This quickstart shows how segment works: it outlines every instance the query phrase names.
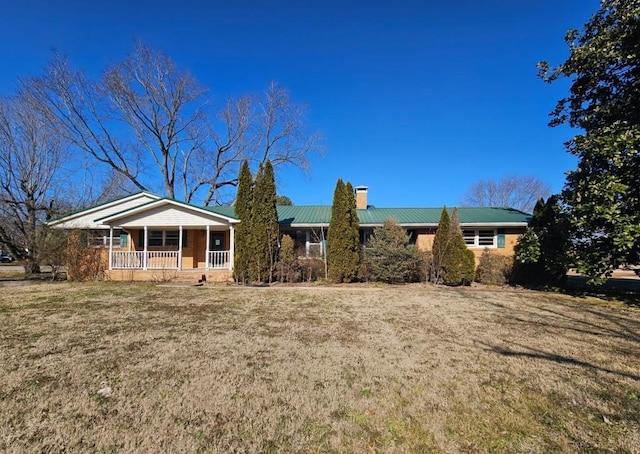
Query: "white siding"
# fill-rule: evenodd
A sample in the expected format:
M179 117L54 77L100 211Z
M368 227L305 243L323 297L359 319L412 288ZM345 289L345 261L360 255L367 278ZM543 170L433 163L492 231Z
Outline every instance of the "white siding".
M143 227L143 226L156 227L199 226L228 226L229 224L226 220L218 217L214 214L208 215L195 212L186 208L169 205L163 205L129 216L113 221L113 224L124 228Z
M157 198L145 193L141 193L128 198L123 199L73 214L52 223L53 227L65 229L93 229L108 228L110 226L100 223L94 221L110 215L156 200Z

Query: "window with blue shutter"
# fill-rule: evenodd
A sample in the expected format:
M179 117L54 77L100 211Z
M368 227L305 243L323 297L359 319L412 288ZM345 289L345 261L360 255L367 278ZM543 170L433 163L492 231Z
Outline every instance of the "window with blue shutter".
M505 230L503 229L498 229L498 234L497 238L498 248L505 248L506 246Z
M128 234L126 233L121 233L119 239L119 247L122 248L126 248L128 244Z

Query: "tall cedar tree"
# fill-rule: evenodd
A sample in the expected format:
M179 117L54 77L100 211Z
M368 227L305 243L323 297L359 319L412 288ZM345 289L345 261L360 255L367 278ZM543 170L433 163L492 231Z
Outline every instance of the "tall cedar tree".
M358 230L359 226L353 190L349 182L346 186L342 179L338 179L334 193L332 205L332 210L328 234L327 252L328 270L329 279L335 282L349 282L357 279L359 259L359 235Z
M352 282L358 280L359 276L361 249L359 230L359 220L357 212L357 207L354 188L350 182L346 182L344 199L348 202L349 236L349 248L346 265L344 272L344 282Z
M460 226L458 216L457 208L454 208L451 214L449 231L450 239L446 253L444 254L442 266L444 270L442 278L444 284L449 285L469 285L473 282L475 275L475 257L472 251L466 247Z
M571 80L570 94L559 101L552 115L551 127L564 124L583 131L566 143L567 151L578 158L577 169L568 173L562 199L567 206L572 229L572 249L576 255L576 267L591 277L591 281L601 281L621 264L640 263L640 0L602 0L600 9L584 26L583 31L569 30L564 38L570 50L567 60L553 69L546 61L539 64L541 78L549 83L564 77Z
M249 265L252 254L250 234L251 235L253 195L254 190L252 177L248 162L245 160L241 167L238 179L238 187L235 205L235 215L240 221L236 229L234 241L235 241L234 269L235 277L237 282L246 283L249 277Z
M277 256L278 236L278 221L276 205L276 196L275 179L271 162L267 161L258 171L255 182L251 221L251 254L249 270L251 279L258 282L273 282L273 271Z
M432 249L432 253L430 271L430 281L436 284L442 283L444 272L445 258L448 251L451 237L449 232L450 228L450 218L445 205L442 211L438 227L434 237Z

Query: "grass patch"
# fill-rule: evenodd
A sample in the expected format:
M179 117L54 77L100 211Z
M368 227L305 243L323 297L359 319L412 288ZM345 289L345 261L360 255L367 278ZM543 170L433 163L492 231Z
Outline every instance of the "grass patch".
M0 303L0 400L0 451L197 452L637 452L640 440L640 313L639 309L593 298L578 298L525 291L439 288L425 285L255 288L224 287L177 288L107 282L82 284L44 283L11 286Z

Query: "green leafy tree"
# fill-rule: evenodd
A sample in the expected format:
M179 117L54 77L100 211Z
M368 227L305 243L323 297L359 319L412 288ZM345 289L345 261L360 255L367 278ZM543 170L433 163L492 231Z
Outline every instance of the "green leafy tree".
M568 173L562 198L568 209L577 268L595 280L601 280L621 264L640 262L640 22L640 2L636 0L603 0L600 8L584 26L583 31L569 30L564 38L570 50L568 59L553 69L546 61L539 64L541 77L549 83L565 76L571 80L570 94L559 101L552 115L551 126L564 124L583 130L567 143L567 150L578 158L578 168Z
M284 195L277 195L276 200L276 205L281 206L293 206L294 204L293 202L288 196Z
M251 245L252 208L253 202L253 181L248 162L244 161L241 167L238 179L238 188L235 206L235 215L240 220L235 233L235 243L234 270L236 281L246 283L249 277L249 265L252 254Z
M358 276L359 260L360 254L359 235L358 231L359 227L353 189L350 183L345 185L342 179L338 179L334 193L332 205L332 212L329 227L327 245L328 277L335 282L350 282L356 280Z
M268 161L257 172L254 188L251 221L251 231L250 235L251 255L249 268L251 279L260 282L272 282L274 266L276 262L278 241L278 220L276 206L276 191L272 164Z
M566 274L570 264L571 243L568 236L569 232L569 223L566 215L559 203L558 196L554 195L545 202L542 198L537 202L529 226L518 242L515 255L516 265L514 276L516 282L524 284L547 285L562 285L566 279Z
M368 276L372 280L390 283L414 282L420 279L423 262L422 256L414 246L409 244L409 237L404 228L393 219L386 219L382 226L375 228L372 236L369 240L364 251L364 261Z

